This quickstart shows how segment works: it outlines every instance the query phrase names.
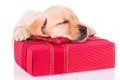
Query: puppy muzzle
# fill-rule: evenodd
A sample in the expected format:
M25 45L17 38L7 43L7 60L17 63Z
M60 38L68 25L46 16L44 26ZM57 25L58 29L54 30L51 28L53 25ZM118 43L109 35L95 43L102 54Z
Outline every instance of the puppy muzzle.
M81 40L85 39L87 36L87 27L85 26L81 26L79 30L80 34L81 34L80 39Z

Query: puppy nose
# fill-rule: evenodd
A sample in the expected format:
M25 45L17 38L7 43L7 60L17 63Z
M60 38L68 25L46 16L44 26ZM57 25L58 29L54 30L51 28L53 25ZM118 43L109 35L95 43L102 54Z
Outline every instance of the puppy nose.
M87 27L85 26L81 26L79 30L81 34L82 33L86 33L87 31Z

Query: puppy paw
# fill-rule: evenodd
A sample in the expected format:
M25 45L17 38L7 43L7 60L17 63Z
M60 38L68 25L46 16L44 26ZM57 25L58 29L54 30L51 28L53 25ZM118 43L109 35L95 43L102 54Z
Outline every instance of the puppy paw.
M22 41L27 39L31 37L31 35L29 31L27 29L23 28L18 28L17 30L16 28L13 34L13 36L14 40L18 41Z
M93 28L89 27L88 28L89 36L93 36L97 33L96 32Z

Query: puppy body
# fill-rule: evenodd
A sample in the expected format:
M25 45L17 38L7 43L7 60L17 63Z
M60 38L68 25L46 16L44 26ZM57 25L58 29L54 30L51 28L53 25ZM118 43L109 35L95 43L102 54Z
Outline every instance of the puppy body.
M64 37L65 37L73 41L85 41L88 36L93 35L95 34L95 30L91 29L93 28L87 27L86 33L85 31L84 33L86 34L84 38L83 36L84 34L79 31L83 31L84 30L80 29L83 24L79 22L78 18L77 17L72 10L66 7L60 6L54 6L49 8L43 12L37 11L30 11L26 12L18 22L16 25L15 30L14 28L13 39L14 39L18 41L20 41L25 40L31 36L37 35L45 37L52 37L52 38L61 36ZM80 38L81 37L83 38Z
M15 30L14 28L13 38L18 41L20 41L25 40L31 36L35 35L48 36L44 34L41 32L41 31L40 27L43 26L45 20L46 19L42 17L42 12L38 11L29 11L25 13L24 14L21 18L16 25Z

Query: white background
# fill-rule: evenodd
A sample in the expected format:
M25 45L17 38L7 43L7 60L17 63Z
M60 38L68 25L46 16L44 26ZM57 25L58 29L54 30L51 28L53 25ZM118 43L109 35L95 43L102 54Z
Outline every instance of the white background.
M119 0L0 0L0 44L0 80L54 80L52 79L57 80L120 80L120 27L120 4ZM34 77L30 75L23 70L14 62L14 58L12 42L12 33L16 23L25 11L32 10L39 10L43 11L44 10L50 6L52 6L53 5L63 5L69 7L76 13L80 20L82 22L94 28L97 32L97 36L107 39L114 42L116 50L115 49L116 55L116 64L115 68L111 69L107 69L91 71L80 72L74 73L66 74L51 76Z

